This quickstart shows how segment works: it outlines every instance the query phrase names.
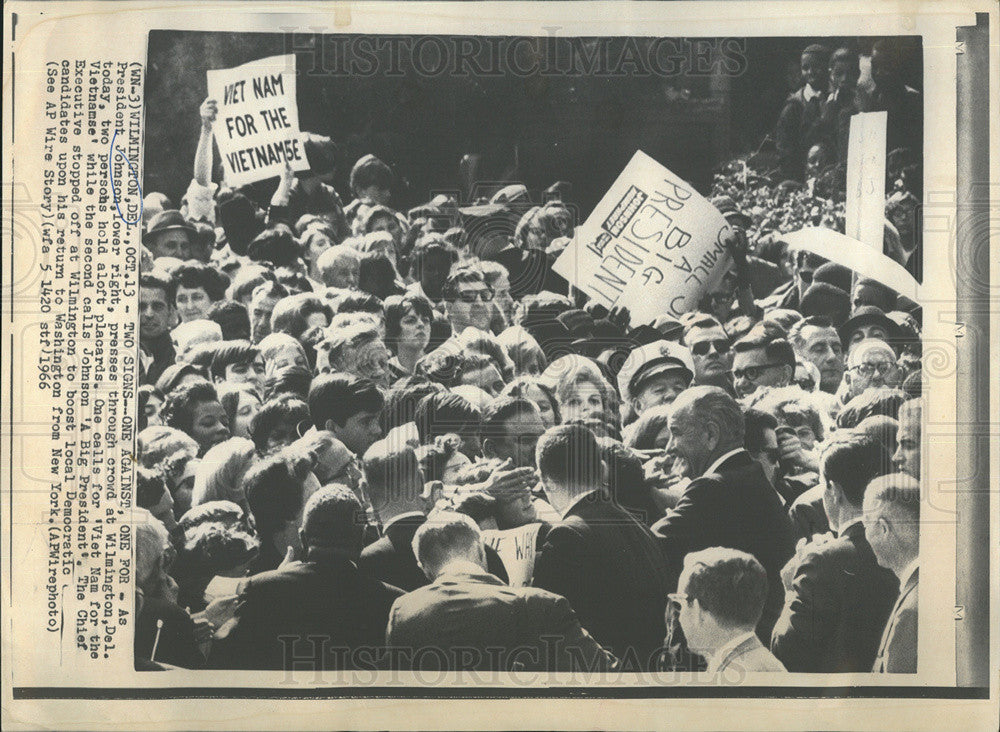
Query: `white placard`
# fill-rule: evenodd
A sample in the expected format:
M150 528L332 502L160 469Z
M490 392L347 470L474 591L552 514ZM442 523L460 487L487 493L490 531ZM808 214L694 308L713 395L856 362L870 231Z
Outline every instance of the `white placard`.
M296 95L295 56L290 54L260 59L234 68L207 71L208 95L217 101L219 109L213 132L224 165L226 180L229 185L239 186L282 175L287 160L295 171L309 170L300 135Z
M851 118L847 168L845 227L846 235L881 251L883 247L885 212L886 131L887 112L881 111L854 114Z
M722 242L729 228L721 213L686 182L641 151L637 152L582 226L577 228L573 240L554 264L554 270L605 307L624 306L630 309L632 325L647 323L663 313L678 316L695 308L701 295L720 279L731 260Z
M878 281L902 295L914 300L918 298L919 285L910 272L895 261L878 251L874 253L868 245L831 229L820 227L809 227L782 236L792 250L806 250L849 268L864 277Z
M524 587L530 585L533 575L536 552L536 542L541 523L534 523L512 529L504 530L483 530L484 542L496 550L508 574L508 584L512 587Z

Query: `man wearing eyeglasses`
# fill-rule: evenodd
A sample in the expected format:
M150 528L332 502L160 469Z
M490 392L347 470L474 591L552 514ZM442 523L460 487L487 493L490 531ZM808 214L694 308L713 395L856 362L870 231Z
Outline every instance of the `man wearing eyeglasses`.
M845 377L847 388L846 402L861 394L868 388L877 388L885 386L896 386L898 381L898 367L895 352L885 341L874 339L866 339L853 346L848 359L848 367Z
M746 672L785 672L784 666L759 640L755 631L762 614L768 594L768 578L765 569L755 557L745 552L721 547L711 547L685 556L683 570L678 583L679 592L669 595L671 610L676 613L689 648L708 661L707 672L713 674L729 673L737 680Z
M695 369L693 385L717 386L732 394L733 390L730 373L733 361L730 339L721 325L715 318L706 315L689 326L684 336L684 343L691 351Z
M450 274L443 288L443 294L448 318L451 324L453 333L460 333L470 326L489 333L493 312L494 291L487 284L484 276L479 270L472 268L459 268Z
M733 345L733 367L732 372L734 387L738 397L745 397L753 393L760 387L782 387L791 384L795 369L795 353L786 339L769 337L761 331L753 330Z

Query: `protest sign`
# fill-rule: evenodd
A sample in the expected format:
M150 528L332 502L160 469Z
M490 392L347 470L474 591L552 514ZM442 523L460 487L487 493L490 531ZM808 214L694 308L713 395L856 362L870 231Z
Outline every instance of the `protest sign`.
M906 269L880 251L874 251L866 244L831 229L819 227L809 227L784 235L783 239L792 250L807 250L852 270L862 277L873 279L885 285L900 294L914 300L918 298L918 283Z
M504 530L483 530L484 542L495 550L503 563L508 575L508 584L512 587L524 587L530 585L533 577L536 549L536 540L542 523L534 523L512 529Z
M885 209L886 132L887 112L856 113L851 119L848 149L845 213L845 232L847 236L881 251L883 246Z
M637 152L582 226L578 227L573 240L554 264L554 270L605 307L624 306L629 308L633 325L649 322L662 313L677 317L695 308L700 297L721 278L731 260L723 243L729 228L721 213L686 182L641 151Z
M217 100L219 112L212 129L224 165L227 184L239 186L282 175L287 160L295 171L309 170L309 166L300 138L296 92L295 55L291 54L260 59L234 68L207 71L208 96Z

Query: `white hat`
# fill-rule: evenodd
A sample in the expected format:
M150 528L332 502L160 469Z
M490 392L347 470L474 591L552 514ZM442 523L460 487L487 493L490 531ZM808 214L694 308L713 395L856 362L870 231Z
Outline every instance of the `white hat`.
M670 371L678 371L684 373L689 381L694 377L694 363L688 348L680 344L665 340L660 340L634 349L629 354L617 376L619 391L623 400L629 401L635 396L634 392L641 378L646 378L653 375Z

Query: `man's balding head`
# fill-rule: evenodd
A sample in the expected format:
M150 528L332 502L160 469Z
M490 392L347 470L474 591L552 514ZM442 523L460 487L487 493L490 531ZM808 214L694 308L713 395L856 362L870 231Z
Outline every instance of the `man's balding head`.
M919 555L919 528L920 494L919 484L913 477L903 473L895 473L873 479L865 491L863 505L863 519L866 537L872 548L880 565L890 569L899 576L908 565Z

